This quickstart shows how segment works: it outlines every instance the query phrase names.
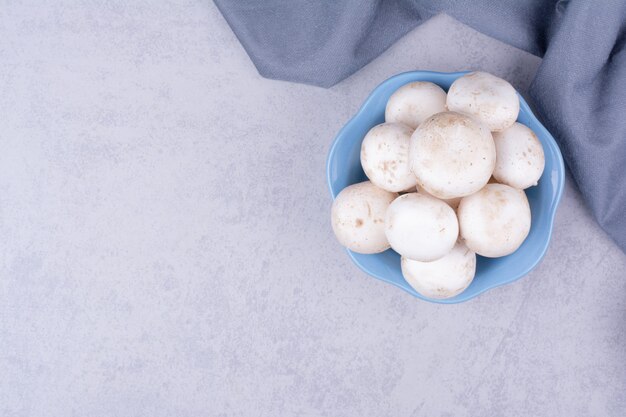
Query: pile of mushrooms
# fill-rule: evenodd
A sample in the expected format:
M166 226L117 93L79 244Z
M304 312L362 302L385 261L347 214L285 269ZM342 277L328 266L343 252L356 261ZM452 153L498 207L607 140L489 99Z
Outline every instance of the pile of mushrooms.
M492 258L506 256L516 251L528 235L531 223L531 211L524 189L536 185L543 172L545 161L542 145L532 130L516 121L519 113L519 100L515 89L505 80L484 72L473 72L458 78L447 92L431 82L413 82L399 88L388 100L385 113L385 122L372 128L363 139L361 149L361 164L369 181L351 185L340 192L332 206L332 227L339 242L352 251L364 254L380 253L390 248L401 255L401 270L406 281L419 293L429 298L451 298L464 291L473 280L476 270L476 255Z

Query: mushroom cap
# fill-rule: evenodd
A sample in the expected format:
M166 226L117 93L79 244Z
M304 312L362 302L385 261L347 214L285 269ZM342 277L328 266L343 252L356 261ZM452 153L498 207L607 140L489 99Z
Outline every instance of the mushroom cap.
M513 86L505 80L485 72L472 72L455 80L448 91L447 102L447 108L451 111L455 111L473 116L485 124L492 131L501 131L511 126L517 119L520 107L519 99Z
M379 187L388 191L397 192L409 189L415 186L416 179L409 166L409 145L413 129L405 125L397 123L383 123L372 128L363 139L360 157L363 170L372 183Z
M497 132L493 135L496 148L496 164L493 175L498 182L511 186L518 189L525 189L531 186L536 185L543 172L545 164L545 157L541 143L533 131L525 125L516 122L510 127L501 132Z
M486 185L483 189L476 193L462 199L457 211L461 236L469 248L478 254L487 257L499 257L508 255L516 251L526 238L530 230L531 220L531 211L525 192L506 185L494 183Z
M385 121L402 123L414 129L427 118L432 115L446 110L446 94L444 90L434 83L418 81L407 84L401 87L392 94L387 103L385 113Z
M449 205L453 210L457 209L461 199L461 197L455 197L457 198L443 199L439 199ZM422 187L418 185L416 187L416 191L421 194L423 194L437 198L430 194Z
M401 262L402 274L407 282L419 293L426 297L442 299L454 297L466 289L474 279L476 268L476 255L464 243L459 240L451 251L440 259L430 262L421 262L402 257Z
M387 209L385 224L385 233L392 248L401 255L407 258L426 262L433 261L442 257L452 249L458 237L458 223L455 212L445 203L433 197L415 193L409 193L396 198Z
M389 244L385 235L385 214L389 204L399 195L379 188L368 181L347 186L338 194L333 203L331 213L331 222L333 230L340 244L357 253L370 254L382 252L389 248Z
M496 154L495 147L491 133L484 125L466 115L453 112L443 112L432 116L420 125L413 134L411 138L409 156L411 169L417 178L417 183L429 193L438 198L447 199L469 195L481 189L488 181L493 171L496 161Z

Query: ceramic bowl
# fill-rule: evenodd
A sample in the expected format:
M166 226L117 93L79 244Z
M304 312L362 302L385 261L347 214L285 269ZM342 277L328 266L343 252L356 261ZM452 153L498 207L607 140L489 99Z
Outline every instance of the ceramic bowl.
M418 298L437 303L457 303L467 301L490 289L513 282L524 276L537 266L545 254L551 237L554 218L564 187L564 165L561 153L553 137L534 115L525 101L520 95L520 112L517 121L531 128L536 134L543 145L545 156L545 170L537 185L526 190L531 209L532 217L531 229L527 238L518 250L512 254L502 258L485 258L477 255L477 270L474 280L466 290L453 298L445 299L430 299L416 292L403 278L400 265L400 256L391 249L379 254L367 255L347 251L354 263L367 274L396 286ZM360 149L362 140L371 127L384 122L385 104L393 92L403 85L415 81L427 81L435 83L447 91L453 81L468 72L442 73L423 71L414 71L400 74L388 79L374 89L355 116L340 130L329 151L327 162L327 181L333 200L341 190L347 186L367 179L360 165Z

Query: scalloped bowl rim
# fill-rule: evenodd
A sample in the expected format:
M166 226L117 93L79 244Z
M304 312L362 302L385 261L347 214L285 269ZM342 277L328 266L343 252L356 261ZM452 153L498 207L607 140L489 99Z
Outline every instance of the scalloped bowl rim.
M562 196L565 182L564 163L560 150L554 138L537 118L523 97L518 93L520 101L520 112L525 111L541 130L541 134L547 139L548 143L555 152L558 172L557 190L550 204L549 225L540 255L523 270L502 281L486 287L466 297L462 297L463 292L452 298L446 299L436 299L426 297L389 279L381 274L374 273L363 266L355 257L352 251L345 249L354 264L367 274L373 277L393 285L418 298L430 302L442 304L454 304L464 302L474 298L492 289L515 282L529 273L539 264L546 254L552 234L556 212ZM455 79L472 71L449 72L421 71L409 71L394 75L381 83L371 92L355 114L341 129L336 136L329 150L326 162L326 173L329 190L333 201L338 193L334 191L331 178L331 165L337 147L345 135L366 110L369 104L387 85L400 78L411 78L415 76L421 76L425 78L429 76L444 77ZM414 80L406 80L411 83ZM427 78L422 81L429 81Z

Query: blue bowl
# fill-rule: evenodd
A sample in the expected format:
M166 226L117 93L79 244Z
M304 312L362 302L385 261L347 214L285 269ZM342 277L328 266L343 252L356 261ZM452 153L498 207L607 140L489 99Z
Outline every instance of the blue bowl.
M555 213L563 192L564 182L564 165L561 153L553 137L533 114L525 100L520 95L520 113L517 121L531 128L536 134L543 145L545 156L545 170L537 185L526 190L532 213L531 229L527 238L518 250L512 254L502 258L491 258L477 257L477 270L474 280L466 290L455 297L447 299L433 299L425 297L415 291L403 278L400 265L400 256L391 249L379 254L369 255L360 254L347 250L354 263L369 275L392 284L421 299L438 303L457 303L467 301L490 289L513 282L527 274L538 265L545 254L550 240ZM427 81L435 83L447 91L453 81L468 72L442 73L423 71L413 71L397 75L383 82L371 93L355 116L341 129L330 149L327 161L327 179L332 199L346 186L367 180L360 163L360 149L362 140L371 127L383 122L386 103L393 92L403 85L415 81Z

